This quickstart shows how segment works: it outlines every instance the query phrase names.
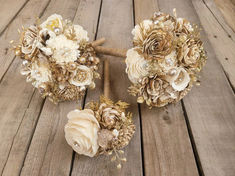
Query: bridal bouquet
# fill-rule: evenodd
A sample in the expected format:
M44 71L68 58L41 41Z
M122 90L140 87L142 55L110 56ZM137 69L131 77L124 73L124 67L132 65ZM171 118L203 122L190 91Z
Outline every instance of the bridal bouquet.
M110 155L114 154L110 161L118 161L117 167L121 169L121 161L125 162L126 158L120 156L124 153L123 148L128 145L135 131L135 126L132 121L132 113L125 113L125 109L129 106L126 102L118 101L116 104L109 99L103 96L102 95L99 102L91 102L87 105L89 109L80 110L76 109L68 113L68 122L65 126L65 137L67 142L78 154L82 154L87 156L92 157L102 154L106 154Z
M54 14L47 18L47 20L41 23L39 22L26 28L22 27L23 31L21 32L19 44L14 47L15 54L23 60L22 65L21 74L26 76L26 81L31 82L34 87L38 89L43 98L44 97L48 96L51 101L55 103L67 100L76 100L83 96L87 87L94 88L95 86L94 79L99 78L99 74L95 71L98 69L99 60L96 56L94 49L88 41L89 39L86 31L79 25L74 25L68 20L63 20L60 15Z
M190 22L183 18L177 18L174 10L175 15L173 16L159 12L155 13L151 19L142 21L140 24L136 25L132 32L134 39L133 41L134 47L128 50L126 61L126 71L130 80L134 84L129 88L129 92L134 96L138 96L137 100L140 104L144 102L151 107L155 106L160 107L167 105L169 103L177 102L185 96L191 89L194 83L199 83L198 79L198 75L205 63L207 59L203 48L203 44L200 39L199 28L195 25L191 26Z

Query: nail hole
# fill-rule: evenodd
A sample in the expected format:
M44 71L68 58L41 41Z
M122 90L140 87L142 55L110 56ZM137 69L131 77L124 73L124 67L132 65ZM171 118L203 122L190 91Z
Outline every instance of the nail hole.
M164 115L163 118L163 119L167 121L171 118L167 115Z
M225 59L226 60L228 60L227 56Z
M214 34L214 38L217 38L216 34L215 36Z
M171 124L171 120L169 116L168 115L164 115L163 118L163 119L167 124Z
M8 50L8 48L5 48L5 56L7 54Z

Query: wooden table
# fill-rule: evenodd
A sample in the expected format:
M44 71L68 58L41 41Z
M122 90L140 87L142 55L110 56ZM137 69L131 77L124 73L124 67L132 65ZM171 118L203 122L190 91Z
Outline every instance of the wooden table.
M106 176L120 175L135 176L142 175L165 176L193 176L197 175L216 176L235 176L235 100L234 96L235 74L235 4L234 0L170 0L37 0L0 0L0 127L0 174L6 176L13 176L17 175L30 176L40 175L44 176L91 175ZM125 64L123 60L114 57L110 58L111 97L115 100L122 99L132 104L130 109L134 114L134 120L137 127L136 133L129 146L125 148L128 161L123 166L122 170L117 170L115 164L111 163L109 157L103 156L92 158L77 155L67 144L64 137L64 126L67 120L66 115L69 111L78 107L91 100L98 100L99 96L103 91L103 79L97 81L97 88L93 91L87 91L86 97L80 104L72 102L60 103L57 107L47 99L40 98L38 91L33 89L31 84L25 82L25 77L19 74L21 59L15 58L10 49L9 41L18 38L18 28L32 24L37 16L41 17L43 20L53 13L61 14L64 18L68 18L81 25L89 32L90 40L103 37L107 39L105 46L127 48L132 46L132 38L131 31L135 23L150 17L154 11L160 10L167 13L172 13L173 8L177 9L178 16L187 18L191 21L200 25L203 29L202 36L208 56L208 61L201 75L201 86L193 88L191 92L180 102L174 105L170 105L165 108L154 108L150 111L146 105L137 105L135 97L129 96L126 90L130 83L125 72ZM101 76L103 72L103 61L100 68Z

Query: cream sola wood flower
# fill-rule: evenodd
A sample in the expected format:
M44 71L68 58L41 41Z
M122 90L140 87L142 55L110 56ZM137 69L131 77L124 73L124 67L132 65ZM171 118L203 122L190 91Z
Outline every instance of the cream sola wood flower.
M89 102L86 106L87 109L81 110L74 110L68 113L68 122L65 126L65 137L68 144L79 154L85 155L91 157L98 155L105 154L112 155L111 161L117 161L117 167L120 168L121 162L125 162L126 158L123 155L123 148L128 145L135 132L135 126L132 121L132 115L130 112L126 113L126 111L128 104L122 101L119 101L115 103L108 98L108 83L107 75L108 73L106 65L107 61L105 61L105 88L104 92L105 96L101 96L99 102Z
M199 73L207 60L198 28L196 25L191 25L185 18L177 18L175 10L173 10L174 14L173 16L159 12L155 13L151 19L147 19L136 25L132 32L133 36L133 45L135 46L127 51L123 50L118 50L99 47L96 50L105 54L108 54L116 56L126 57L126 71L132 84L129 89L129 92L133 95L138 97L137 100L140 103L146 102L151 107L161 107L171 103L177 102L185 96L191 89L194 83L198 84L199 80L198 81Z
M88 42L89 40L87 32L83 28L82 26L73 24L68 20L64 20L60 15L54 14L47 18L47 20L41 23L38 21L36 25L32 25L27 28L23 28L18 45L14 46L15 54L23 60L21 73L27 77L27 82L32 82L33 87L37 88L43 97L49 97L49 99L55 103L67 100L76 100L83 96L86 88L95 88L94 80L100 76L97 72L99 62L99 58L97 57L92 44ZM96 44L102 44L102 42Z

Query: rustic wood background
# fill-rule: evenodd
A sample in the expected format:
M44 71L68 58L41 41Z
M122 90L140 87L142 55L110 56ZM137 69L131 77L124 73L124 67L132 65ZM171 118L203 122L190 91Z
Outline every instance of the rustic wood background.
M0 174L4 176L14 176L18 175L29 176L39 175L43 176L92 175L106 176L121 175L136 176L140 175L157 176L194 176L198 175L215 176L235 176L235 100L234 96L235 76L235 0L88 0L0 0L0 133ZM129 146L125 148L128 160L121 170L116 170L116 165L110 162L110 158L103 156L92 158L77 155L67 144L64 137L64 126L67 120L66 115L69 111L80 106L84 107L85 102L92 100L98 100L99 95L103 93L103 80L97 81L97 87L94 92L89 90L81 103L68 102L62 103L56 106L47 99L43 100L30 84L25 82L25 77L19 74L21 59L15 58L10 49L9 41L18 38L17 30L22 25L27 26L33 23L36 17L46 18L54 13L61 14L64 18L68 18L81 25L89 32L90 40L103 37L107 39L105 46L127 48L132 47L132 38L131 31L135 24L150 17L156 11L161 11L172 14L173 7L177 9L178 16L187 18L191 21L200 25L203 29L202 36L208 55L208 61L201 75L201 86L193 88L191 92L179 103L162 108L155 108L150 110L144 105L137 105L135 97L129 96L126 90L130 83L125 72L125 64L123 60L114 57L110 57L111 98L115 100L122 99L132 104L130 109L134 114L134 120L137 127L136 133ZM101 76L103 73L103 62L100 66Z

